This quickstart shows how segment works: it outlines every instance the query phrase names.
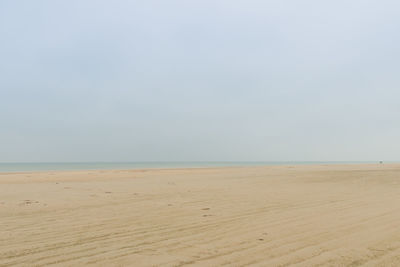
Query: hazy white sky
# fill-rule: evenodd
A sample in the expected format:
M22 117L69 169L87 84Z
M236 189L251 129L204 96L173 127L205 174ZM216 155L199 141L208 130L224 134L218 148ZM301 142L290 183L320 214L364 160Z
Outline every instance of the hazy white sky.
M2 0L0 4L0 161L48 161L251 160L400 160L400 0L293 1L177 0L110 1L106 0L30 1Z

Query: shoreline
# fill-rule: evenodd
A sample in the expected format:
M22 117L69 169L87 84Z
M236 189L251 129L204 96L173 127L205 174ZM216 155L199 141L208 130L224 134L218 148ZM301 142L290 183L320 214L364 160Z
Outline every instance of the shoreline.
M400 164L400 162L392 161L388 162L370 161L361 162L351 161L346 162L344 161L313 162L313 161L308 162L295 161L291 162L267 162L264 164L261 162L243 162L225 162L213 162L209 165L205 164L201 166L201 162L195 162L192 166L190 162L186 162L187 166L171 163L171 166L164 166L169 163L159 165L147 166L143 166L147 164L151 165L152 163L132 163L133 164L143 164L139 166L131 168L114 168L110 167L98 168L76 168L76 165L97 165L101 164L110 165L121 165L125 166L131 164L131 163L68 163L70 162L61 163L0 163L0 175L5 174L25 173L46 172L57 172L102 171L116 171L114 170L123 171L146 170L162 170L197 169L220 168L252 168L259 167L282 166L308 166L341 165L374 165L376 164L380 165L384 164L385 165ZM39 166L39 169L2 170L2 165L34 165ZM40 169L40 165L75 165L71 168L56 168L52 169L43 167L45 168Z
M395 170L400 169L400 163L388 163L384 164L374 163L369 163L355 164L349 163L347 164L318 164L280 165L246 166L229 166L207 167L162 168L125 169L106 169L74 170L58 170L10 172L0 172L0 184L15 183L15 184L22 183L48 182L57 181L87 181L110 180L125 180L135 178L141 178L149 176L158 176L160 179L173 173L177 175L199 175L206 176L214 173L218 175L222 174L241 175L249 175L252 173L267 173L267 174L284 172L288 174L305 173L309 172L311 173L323 171L336 172L342 172L364 170L364 171Z

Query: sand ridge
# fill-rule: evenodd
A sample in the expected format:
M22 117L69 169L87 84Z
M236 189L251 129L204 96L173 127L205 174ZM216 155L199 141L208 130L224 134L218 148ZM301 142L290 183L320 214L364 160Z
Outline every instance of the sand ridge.
M74 266L88 265L99 266L249 266L400 266L400 164L365 164L360 165L316 165L174 169L117 170L5 173L0 173L0 266L45 266L49 265Z

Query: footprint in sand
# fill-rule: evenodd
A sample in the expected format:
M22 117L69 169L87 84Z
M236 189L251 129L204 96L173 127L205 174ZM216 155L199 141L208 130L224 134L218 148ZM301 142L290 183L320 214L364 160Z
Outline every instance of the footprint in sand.
M39 201L29 200L23 200L23 202L19 204L22 205L27 205L39 203Z

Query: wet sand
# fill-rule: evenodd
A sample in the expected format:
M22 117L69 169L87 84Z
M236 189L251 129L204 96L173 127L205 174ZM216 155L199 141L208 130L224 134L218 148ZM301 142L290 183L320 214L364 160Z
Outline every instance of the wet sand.
M337 165L242 167L191 169L85 171L15 173L0 173L0 266L43 266L53 264L64 266L181 266L185 265L202 266L290 266L400 266L400 165L367 164L363 165Z

